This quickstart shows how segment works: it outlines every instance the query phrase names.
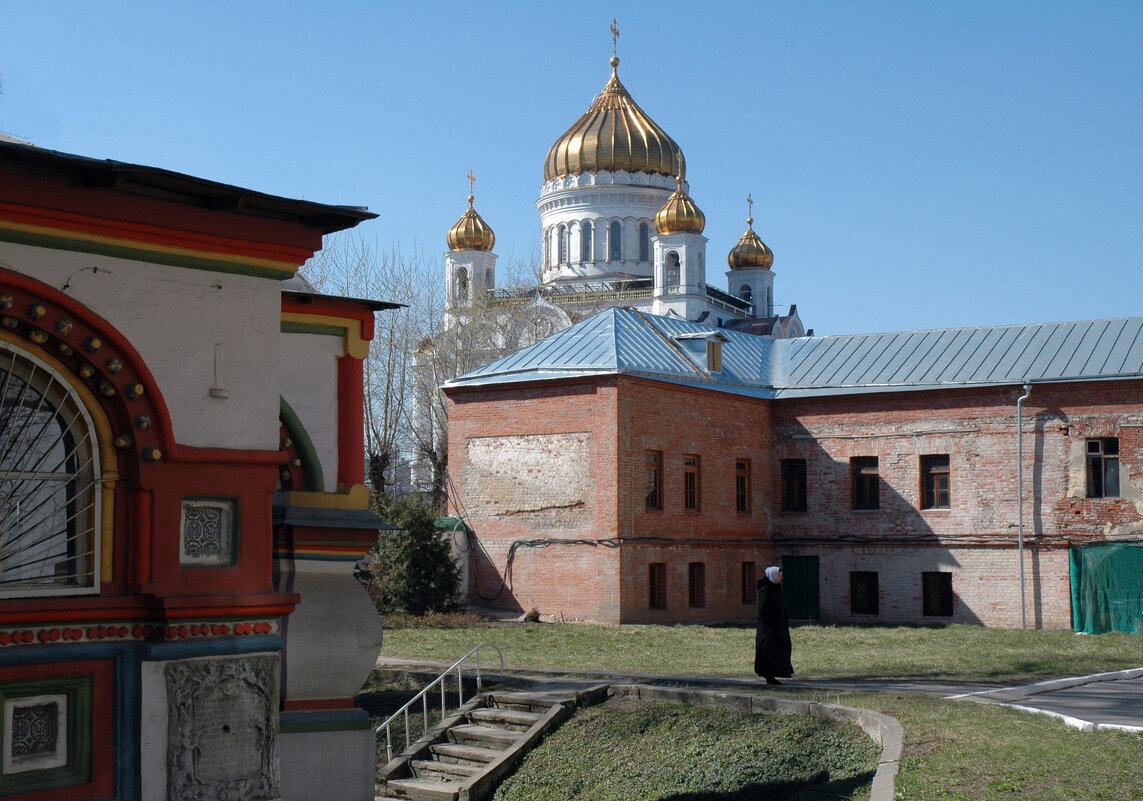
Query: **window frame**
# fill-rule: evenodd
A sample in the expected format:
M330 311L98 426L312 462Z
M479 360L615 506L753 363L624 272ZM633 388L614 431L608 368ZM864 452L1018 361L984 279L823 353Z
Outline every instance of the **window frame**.
M1086 498L1121 498L1120 437L1090 437L1085 440L1085 452ZM1112 482L1114 487L1108 487Z
M100 593L102 574L102 548L103 492L101 486L103 456L97 427L82 397L65 375L34 354L12 343L0 340L0 357L8 360L0 366L8 378L0 379L0 388L6 391L13 377L24 385L18 402L23 405L29 391L38 398L35 414L46 413L47 419L41 426L41 435L51 426L60 430L49 452L61 446L67 453L60 470L43 470L40 462L49 454L27 452L27 457L37 459L30 471L14 463L9 470L0 466L0 479L18 484L35 481L37 494L49 482L64 482L62 500L46 518L38 510L59 493L57 489L38 501L30 514L39 516L31 530L36 531L47 522L49 529L57 525L51 522L61 513L65 514L63 530L45 537L36 533L35 546L47 551L60 546L51 544L62 535L66 555L57 565L71 563L75 565L69 573L51 576L30 576L0 584L0 599L88 595ZM16 439L17 447L24 452L24 443ZM11 517L5 515L5 525L10 525ZM8 498L15 497L14 492L6 490ZM29 445L39 447L38 438ZM35 561L45 561L50 557L44 556ZM42 412L45 406L50 408L50 413Z
M741 601L743 605L755 605L757 602L757 563L754 561L743 561L741 564Z
M667 610L667 579L666 562L650 562L648 566L648 602L650 610Z
M922 617L939 617L950 618L954 616L955 608L955 594L952 584L952 573L948 571L926 571L921 573L922 579ZM933 586L939 583L943 586ZM947 599L947 607L944 605Z
M851 486L851 508L856 511L875 511L880 509L880 494L881 484L879 470L879 458L875 456L859 456L850 458Z
M705 563L700 561L688 562L688 609L702 609L706 607L705 583Z
M585 221L581 227L581 261L586 262L593 261L593 227L591 221Z
M951 509L951 460L948 454L921 455L920 460L921 486L921 510L946 510Z
M806 459L784 459L779 461L780 502L780 512L808 512L808 465ZM791 487L791 478L796 479ZM800 466L800 471L792 470Z
M747 458L735 458L735 504L736 512L742 514L748 514L752 511L751 498L751 460Z
M608 228L609 232L608 243L608 261L622 260L622 227L620 221L612 221Z
M684 454L683 459L683 505L685 511L701 511L701 457L695 454Z
M879 576L879 571L862 571L850 571L849 575L850 581L850 614L857 616L880 616L879 603L880 599ZM856 592L856 587L861 581L872 582L872 594ZM862 601L861 605L862 609L858 609L857 599L860 595ZM871 600L871 605L865 602Z
M644 455L644 481L645 509L653 511L661 511L663 507L662 466L663 462L662 451L654 450L645 450ZM651 486L652 474L654 475L654 487Z

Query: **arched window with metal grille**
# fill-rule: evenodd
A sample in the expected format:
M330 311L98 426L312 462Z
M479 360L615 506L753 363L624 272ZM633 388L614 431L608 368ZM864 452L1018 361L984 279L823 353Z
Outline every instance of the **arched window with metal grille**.
M21 596L92 593L99 591L99 539L96 534L100 500L96 479L100 474L94 424L68 382L49 365L8 343L0 341L0 596Z

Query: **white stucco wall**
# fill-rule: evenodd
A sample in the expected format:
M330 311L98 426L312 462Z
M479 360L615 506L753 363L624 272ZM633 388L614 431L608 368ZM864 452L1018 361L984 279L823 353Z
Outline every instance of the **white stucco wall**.
M280 359L281 395L295 412L312 441L322 468L325 492L336 492L338 465L337 375L337 359L344 354L344 341L342 337L316 334L283 334L280 339Z
M111 323L139 352L155 379L170 412L176 442L187 446L245 449L276 449L279 386L277 352L280 325L280 281L0 242L0 265L28 275L65 292ZM211 397L211 388L225 388L228 398Z

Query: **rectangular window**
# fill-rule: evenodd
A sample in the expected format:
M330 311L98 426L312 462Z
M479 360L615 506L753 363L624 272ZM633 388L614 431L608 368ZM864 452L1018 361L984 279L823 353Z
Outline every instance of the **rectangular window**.
M922 491L922 509L950 509L950 486L949 455L938 455L921 457Z
M879 615L879 574L875 571L855 571L850 573L850 607L852 615Z
M667 608L666 593L666 563L649 563L649 605L650 609L662 610Z
M747 561L741 563L741 596L743 605L751 605L757 603L757 578L756 563L752 561Z
M744 459L736 459L736 466L735 484L736 496L736 511L742 513L749 513L751 508L750 497L750 472L751 465L750 460Z
M646 451L645 456L645 508L657 510L662 508L662 454L658 451Z
M705 563L701 562L690 562L688 568L688 603L691 608L701 608L705 607Z
M1115 438L1087 439L1087 498L1119 497L1119 439Z
M878 457L853 457L851 461L852 487L852 508L856 510L874 510L879 509L879 502L880 486L878 468Z
M685 455L684 460L684 508L688 510L699 510L701 503L701 488L700 457L696 455Z
M795 460L784 460L780 461L781 505L781 511L807 511L807 471L806 460L802 459Z
M948 572L923 572L922 576L923 592L923 616L951 617L953 613L953 607L952 574Z

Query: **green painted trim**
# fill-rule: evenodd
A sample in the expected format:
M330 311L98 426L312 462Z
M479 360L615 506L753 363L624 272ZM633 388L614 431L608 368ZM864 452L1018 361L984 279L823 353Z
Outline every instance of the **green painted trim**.
M302 462L302 469L306 484L305 491L324 492L325 488L323 471L315 447L300 420L284 398L280 396L280 420L296 446Z
M239 497L229 496L190 495L182 497L182 502L208 501L230 504L233 508L232 550L229 561L214 564L200 563L185 563L181 561L184 554L180 552L180 567L187 570L230 568L238 567L240 562L241 544L241 501ZM180 507L180 528L181 526L181 505Z
M93 676L85 675L0 684L0 710L6 700L43 695L66 695L67 734L66 738L67 762L59 767L3 775L0 762L0 796L76 786L90 783L93 775L92 752Z
M281 324L281 333L296 334L311 334L335 336L340 338L344 338L346 334L346 329L337 327L317 324L309 324L283 321Z
M7 229L0 229L0 241L127 259L207 271L281 280L292 278L296 271L270 268L232 262L203 259L183 255L152 251L145 248L133 248L83 240L37 234Z

